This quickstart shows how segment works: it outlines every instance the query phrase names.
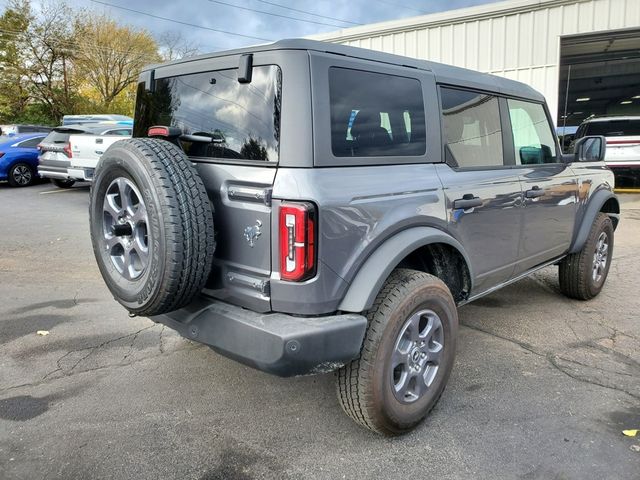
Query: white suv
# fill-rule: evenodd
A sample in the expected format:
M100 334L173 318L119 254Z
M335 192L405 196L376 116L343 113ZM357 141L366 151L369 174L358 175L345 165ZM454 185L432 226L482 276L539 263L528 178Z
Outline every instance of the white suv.
M612 116L608 117L592 118L582 123L576 133L575 140L585 136L601 135L606 137L606 146L605 163L613 170L617 177L629 177L635 182L640 182L640 116Z

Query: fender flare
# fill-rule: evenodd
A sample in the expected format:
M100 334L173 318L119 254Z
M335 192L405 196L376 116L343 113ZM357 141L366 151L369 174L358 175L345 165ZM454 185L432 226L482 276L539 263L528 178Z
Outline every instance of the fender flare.
M416 249L430 244L443 243L454 247L463 257L467 265L472 283L474 278L470 261L462 245L452 237L442 231L432 227L413 227L398 233L384 241L365 261L350 284L344 297L339 305L338 310L350 312L361 312L371 308L375 299L383 284L390 274L405 257Z
M616 227L619 216L619 202L616 195L609 190L601 189L593 194L586 207L580 224L575 227L574 236L571 246L569 250L569 254L577 253L582 249L586 241L594 221L597 215L601 210L603 206L609 199L614 198L618 207L617 212L606 212L610 216L614 218L614 228Z

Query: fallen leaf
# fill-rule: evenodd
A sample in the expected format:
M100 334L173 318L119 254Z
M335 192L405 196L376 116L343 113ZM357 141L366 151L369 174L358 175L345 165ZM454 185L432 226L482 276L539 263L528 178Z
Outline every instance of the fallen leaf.
M35 333L40 336L45 336L49 334L50 332L46 330L39 330Z
M630 448L630 450L637 452L640 452L640 445L632 445Z
M638 433L640 430L640 429L632 429L630 430L624 430L622 431L623 435L630 437L635 437Z

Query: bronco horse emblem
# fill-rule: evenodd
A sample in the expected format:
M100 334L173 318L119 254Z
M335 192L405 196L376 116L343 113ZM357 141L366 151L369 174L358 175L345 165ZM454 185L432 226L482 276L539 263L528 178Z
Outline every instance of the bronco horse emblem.
M253 226L246 226L244 232L244 236L248 243L250 247L254 247L256 241L261 234L261 229L262 223L260 220L256 220L256 224Z

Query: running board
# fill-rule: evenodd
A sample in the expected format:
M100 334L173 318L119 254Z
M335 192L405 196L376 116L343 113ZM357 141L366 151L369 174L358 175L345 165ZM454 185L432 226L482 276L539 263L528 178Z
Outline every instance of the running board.
M478 294L472 296L462 301L457 304L458 306L462 306L487 295L496 291L502 288L518 281L530 275L531 274L548 266L555 264L564 258L567 255L562 255L549 261L539 265L509 280Z

